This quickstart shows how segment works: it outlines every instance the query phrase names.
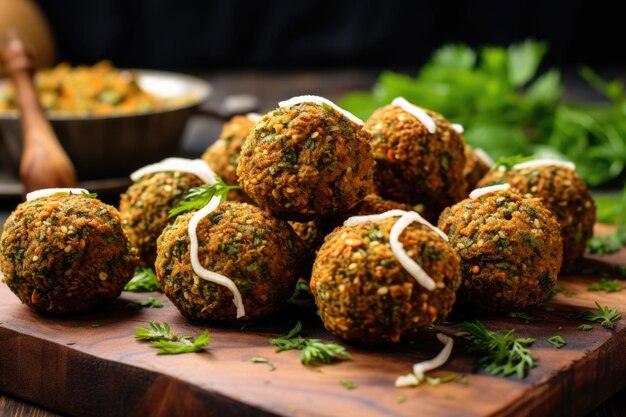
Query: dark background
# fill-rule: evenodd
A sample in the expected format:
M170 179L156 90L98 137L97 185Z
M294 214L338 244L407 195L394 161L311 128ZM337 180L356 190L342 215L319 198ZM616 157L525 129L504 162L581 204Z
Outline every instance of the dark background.
M601 67L624 66L626 58L622 45L626 38L626 26L622 13L606 2L571 0L547 1L445 1L359 0L338 1L311 0L273 1L217 0L37 0L50 21L57 40L61 59L75 63L92 64L102 59L111 59L117 66L188 70L221 69L289 69L343 67L417 67L426 61L434 49L448 42L463 42L473 46L488 44L504 45L531 37L549 42L551 48L546 61L547 65L574 66L582 63Z

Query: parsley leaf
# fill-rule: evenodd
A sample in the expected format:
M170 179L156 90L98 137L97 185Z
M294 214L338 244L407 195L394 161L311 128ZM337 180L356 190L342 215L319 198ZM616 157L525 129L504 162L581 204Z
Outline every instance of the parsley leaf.
M276 352L280 352L286 350L302 350L300 359L303 365L308 365L315 362L326 363L331 363L336 360L340 360L351 359L350 354L346 351L344 347L338 344L329 342L325 342L318 339L313 339L303 338L300 334L303 325L298 321L295 327L285 336L277 338L270 338L268 342L276 347Z
M557 349L560 349L567 344L564 339L560 336L559 335L555 335L555 336L550 337L547 341L551 344Z
M149 307L154 308L162 308L164 305L161 301L151 296L146 299L141 301L133 301L128 303L127 306L129 308L139 310L143 308Z
M593 322L599 322L603 327L613 329L614 327L614 322L621 319L622 315L616 307L614 307L611 309L607 306L602 306L597 302L595 302L598 310L597 312L591 311L587 311L581 314L581 318Z
M176 207L170 210L168 218L172 218L184 212L192 210L198 210L206 206L213 197L220 197L220 203L226 201L228 192L232 190L242 189L238 186L226 185L219 176L215 176L216 182L215 184L205 184L201 186L192 188L186 193L183 201Z
M349 390L353 390L359 387L358 386L358 385L350 381L346 380L339 380L340 384L345 388Z
M192 336L180 336L171 332L171 328L168 322L161 324L150 321L148 328L137 328L135 334L135 339L149 341L153 347L158 348L157 355L166 354L178 354L202 351L209 343L210 339L209 331L205 329L198 337L192 340Z
M124 287L124 291L137 292L149 292L158 291L159 289L156 279L155 271L151 268L138 267L135 269L135 273L133 277Z
M466 322L459 324L464 333L463 337L470 341L466 348L470 352L480 354L478 361L479 366L494 375L508 376L514 374L520 379L525 377L529 369L535 367L536 363L531 353L525 346L532 344L535 340L531 338L517 338L513 337L515 330L510 330L502 331L497 334L486 329L480 321L473 322L475 323Z
M614 279L601 278L599 281L588 285L587 289L590 291L597 291L612 292L616 292L622 290L622 284L620 280Z

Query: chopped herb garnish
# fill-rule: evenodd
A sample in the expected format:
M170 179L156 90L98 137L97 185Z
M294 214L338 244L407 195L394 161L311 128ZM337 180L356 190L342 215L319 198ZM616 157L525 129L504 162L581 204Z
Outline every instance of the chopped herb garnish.
M327 363L331 363L336 360L341 360L350 359L350 355L343 346L335 343L324 342L318 339L307 339L299 335L302 329L302 325L299 320L295 327L285 336L278 338L273 338L269 339L269 343L273 344L276 348L276 352L280 352L286 350L302 350L300 360L304 365L308 365L314 362Z
M523 312L511 312L506 315L511 318L516 318L522 320L526 323L527 323L540 320L540 319L529 315Z
M584 320L595 322L599 322L603 327L612 329L614 326L614 322L620 319L622 316L618 309L615 306L611 309L607 306L602 307L598 302L595 302L598 310L597 312L591 311L587 311L582 313L581 318L586 319Z
M406 402L406 397L405 395L401 395L396 398L396 402L399 404L401 404L405 402Z
M459 324L464 333L462 336L471 342L467 346L467 350L472 353L476 353L480 355L478 362L479 366L494 375L508 376L514 374L520 379L524 378L529 370L535 366L535 360L530 352L525 346L534 343L535 339L529 338L517 338L513 337L515 329L501 331L497 334L486 329L480 321L473 322L475 323L466 322Z
M274 364L268 360L269 359L262 357L256 356L251 358L251 362L254 363L262 363L267 365L270 372L274 371L276 369Z
M592 325L588 324L582 324L577 327L577 329L583 331L588 331L592 329L593 327Z
M239 186L227 185L223 181L219 176L215 176L216 182L215 184L205 184L201 186L192 188L186 193L183 201L169 212L169 218L174 217L184 212L192 210L198 210L206 206L213 197L220 197L220 203L226 202L228 191L241 189Z
M605 236L594 237L590 239L587 245L587 249L591 254L604 255L614 253L620 251L626 244L626 227L622 225L615 231Z
M462 375L462 376L459 381L460 383L464 384L468 384L469 380L469 379L468 375Z
M90 326L92 328L96 328L101 327L101 324L99 323L91 323Z
M296 283L296 286L295 291L296 295L309 295L311 294L310 287L309 283L306 282L302 280L301 280Z
M515 155L514 156L504 157L500 157L496 163L493 169L497 169L501 167L505 168L506 171L511 170L515 165L535 159L531 156Z
M444 377L433 377L425 376L425 381L430 385L434 385L432 386L443 384L441 383L446 383L454 381L456 377L453 373Z
M555 336L550 337L547 341L555 347L555 348L560 349L564 346L566 345L566 343L564 339L560 336L559 335L555 335Z
M158 291L159 289L156 279L155 271L152 268L138 267L135 269L135 273L132 279L125 285L124 290L132 292L149 292Z
M350 381L346 380L342 380L338 382L345 388L349 390L353 390L359 387L358 386L358 385Z
M129 308L138 310L144 308L148 307L149 308L161 308L164 306L162 302L151 296L146 299L142 301L133 301L128 303L127 306Z
M209 343L210 339L209 331L205 329L197 338L192 340L192 336L180 336L171 332L170 324L165 321L162 325L156 322L151 321L148 328L136 328L135 339L150 341L151 345L158 348L157 355L166 354L178 354L202 351Z
M587 289L590 291L597 291L614 292L621 291L622 287L621 281L616 279L611 279L601 278L599 281L588 285Z

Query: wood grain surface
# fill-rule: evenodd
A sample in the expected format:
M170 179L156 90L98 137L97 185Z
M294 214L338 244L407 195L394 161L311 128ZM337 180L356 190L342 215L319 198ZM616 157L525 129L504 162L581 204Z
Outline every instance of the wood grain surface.
M626 251L586 262L577 270L585 273L592 266L594 274L560 277L558 285L567 289L542 308L526 312L539 320L528 322L515 318L479 317L490 330L516 328L518 336L537 338L531 349L539 364L523 379L493 377L476 370L472 357L464 354L463 341L458 337L451 360L431 376L469 375L468 383L453 382L434 386L398 389L393 386L396 376L409 372L414 362L432 357L442 348L432 332L425 332L415 339L398 346L366 348L344 343L353 356L352 360L324 366L306 367L300 364L298 351L276 353L266 339L286 333L299 319L303 322L305 335L336 341L323 327L309 299L292 300L276 317L247 325L242 329L207 323L190 323L183 318L162 294L125 293L111 305L91 313L62 318L36 315L20 303L4 284L0 289L0 390L64 414L86 416L186 415L203 416L329 416L348 415L371 416L583 416L626 385L626 319L620 319L613 331L596 324L591 331L578 331L579 319L569 318L572 314L594 308L594 301L623 309L626 304L626 291L610 293L587 291L587 285L598 280L599 269L611 270L612 265L626 265ZM135 328L146 325L149 320L169 322L176 333L195 335L205 328L211 329L212 342L205 352L185 355L156 356L153 347L133 339ZM165 301L165 308L136 310L127 308L128 301L145 299L150 295ZM553 335L561 335L568 344L558 351L546 340ZM253 364L250 359L255 356L265 357L275 365L274 372L265 364ZM343 379L359 385L349 391L340 384ZM453 334L453 327L440 326L439 330Z

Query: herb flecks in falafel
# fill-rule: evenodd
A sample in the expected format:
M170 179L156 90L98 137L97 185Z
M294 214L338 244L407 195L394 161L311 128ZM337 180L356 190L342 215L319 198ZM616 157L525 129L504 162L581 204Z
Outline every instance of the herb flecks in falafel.
M296 282L300 276L300 261L304 252L303 244L286 222L277 219L255 206L246 203L226 202L219 205L219 197L213 197L211 205L196 213L183 213L167 226L158 241L155 267L158 281L164 293L187 318L233 322L253 319L266 316L278 310L293 293ZM191 222L193 216L197 221L196 225Z
M568 265L583 255L588 241L592 238L596 216L595 205L587 186L577 173L573 163L566 161L547 159L537 159L520 162L512 165L508 164L500 166L492 170L479 182L478 186L482 186L505 182L522 195L528 193L542 200L542 204L553 214L559 223L563 245L563 266Z
M137 262L135 252L121 228L119 212L113 207L105 204L93 197L88 191L79 189L46 189L30 193L27 201L20 204L11 214L5 223L0 240L0 268L4 274L3 280L22 302L37 312L56 314L80 312L100 305L119 296L124 286L132 276Z
M143 266L153 266L156 255L156 243L157 239L168 222L168 213L182 201L186 192L193 188L208 184L214 184L216 176L204 161L198 159L194 160L179 158L167 158L160 162L143 167L131 174L131 178L134 182L120 198L120 211L123 228L132 244L137 248Z
M320 105L313 101L306 101L282 106L266 115L258 122L245 140L237 172L240 184L248 196L257 204L277 217L288 220L307 221L322 216L328 216L349 210L371 192L373 159L371 154L370 137L360 124L351 120L346 112L324 102Z
M318 253L312 272L311 287L322 320L329 331L345 339L365 344L374 344L400 341L402 337L414 333L431 324L443 320L451 309L455 299L455 293L460 283L460 260L443 237L422 222L413 221L413 214L400 210L395 210L387 213L364 217L354 217L328 235ZM406 216L406 229L398 234L399 252L406 252L410 260L418 264L425 276L434 281L434 287L431 291L418 282L397 258L390 244L391 231L398 220L390 217L401 217Z
M442 209L463 198L466 189L463 173L466 160L465 156L463 138L442 115L412 105L419 112L411 112L396 104L392 104L375 111L365 123L364 129L372 135L372 151L375 162L374 179L376 193L385 198L414 205L423 203L425 217L431 221L435 220Z
M527 195L523 196L509 188L508 183L473 191L472 196L444 210L437 225L450 237L450 243L461 259L463 282L458 292L459 304L468 305L485 312L504 312L517 311L538 305L547 300L556 282L556 278L562 262L562 245L558 223L549 210L542 205L540 200Z

